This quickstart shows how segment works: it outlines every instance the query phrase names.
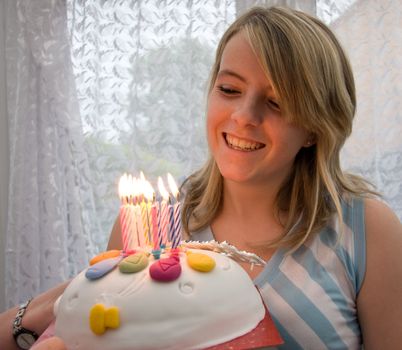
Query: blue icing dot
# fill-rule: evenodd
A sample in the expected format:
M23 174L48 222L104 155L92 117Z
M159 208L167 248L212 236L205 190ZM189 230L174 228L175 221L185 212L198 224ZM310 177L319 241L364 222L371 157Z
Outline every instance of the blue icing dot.
M104 276L108 273L113 270L122 259L123 257L121 256L120 256L112 258L106 259L95 264L88 268L85 274L85 277L90 280L95 280L100 278Z

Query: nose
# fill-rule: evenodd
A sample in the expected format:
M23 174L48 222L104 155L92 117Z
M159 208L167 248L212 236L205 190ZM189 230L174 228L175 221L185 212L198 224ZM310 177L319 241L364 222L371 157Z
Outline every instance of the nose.
M245 98L239 101L235 109L232 113L231 117L238 125L242 127L253 126L257 126L261 124L263 118L263 114L262 109L259 102L255 99L251 98Z

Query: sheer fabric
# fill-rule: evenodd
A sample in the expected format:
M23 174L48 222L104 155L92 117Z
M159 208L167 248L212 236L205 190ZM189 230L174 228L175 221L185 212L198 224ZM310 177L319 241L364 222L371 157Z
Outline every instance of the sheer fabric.
M124 171L138 176L141 170L156 188L157 176L165 176L168 171L179 181L200 166L206 158L206 139L204 131L204 112L206 87L217 43L226 28L235 18L236 7L234 1L160 1L157 6L154 1L68 1L69 26L72 45L72 60L77 83L77 93L84 130L85 146L89 156L92 179L96 189L94 193L98 219L105 234L96 241L100 247L105 247L108 233L117 214L118 204L117 182Z
M216 45L221 35L230 23L249 6L278 4L292 6L319 16L332 26L349 53L355 70L359 102L354 134L346 146L343 156L344 165L372 179L402 219L401 153L402 143L398 135L402 130L400 106L402 42L399 31L401 15L400 1L327 1L160 1L130 0L124 1L64 0L24 1L7 1L7 80L11 159L10 191L6 255L6 305L15 304L75 274L86 265L90 256L105 248L110 230L118 211L117 181L124 171L138 174L142 170L154 185L157 176L171 172L179 181L200 166L207 156L204 126L205 92Z
M349 54L355 75L357 92L357 110L352 137L347 141L342 154L342 160L345 168L362 175L376 185L379 191L383 194L384 198L402 220L402 110L401 98L402 94L402 33L400 29L402 25L402 2L397 0L376 1L372 0L362 1L356 2L341 16L332 23L332 27L337 34Z
M59 283L76 274L87 265L88 259L94 252L94 236L99 233L95 213L85 148L83 144L82 125L79 114L71 63L64 1L18 1L6 1L7 21L6 55L7 63L7 101L9 121L10 157L10 180L8 225L5 256L6 262L5 291L6 305L11 306Z

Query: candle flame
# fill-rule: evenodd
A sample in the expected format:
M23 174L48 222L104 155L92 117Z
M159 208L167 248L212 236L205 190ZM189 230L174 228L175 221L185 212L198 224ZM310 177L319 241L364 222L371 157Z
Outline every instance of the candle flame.
M124 174L120 179L118 188L119 192L119 196L121 199L125 197L129 197L130 195L130 181L129 177L125 172Z
M179 191L175 181L173 177L169 172L167 175L169 187L172 194L176 199L178 197Z
M158 188L160 193L164 200L168 200L169 196L169 194L164 185L163 181L161 177L158 177Z
M143 192L146 199L151 202L154 198L154 191L152 186L149 181L145 180L143 183Z
M135 177L133 177L132 182L132 190L133 196L138 197L141 195L142 191L141 192L142 187L141 184L141 180Z

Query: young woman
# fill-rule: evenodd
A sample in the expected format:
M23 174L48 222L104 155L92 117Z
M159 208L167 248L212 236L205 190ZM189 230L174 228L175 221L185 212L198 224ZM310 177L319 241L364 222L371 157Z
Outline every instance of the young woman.
M351 133L356 104L354 80L348 60L333 33L321 22L303 13L287 9L252 9L235 21L225 33L219 45L210 83L207 112L207 130L211 158L203 168L188 179L184 186L186 194L183 211L184 226L192 239L227 241L241 249L256 253L268 261L264 269L248 269L250 276L254 278L285 342L282 349L358 349L364 344L365 349L396 349L401 345L402 293L402 230L400 222L386 205L373 198L375 194L363 179L343 172L340 167L339 153L346 139Z
M282 349L359 349L397 349L402 342L400 329L402 285L402 228L400 222L388 207L377 199L368 184L358 177L344 173L340 168L339 151L351 132L356 103L353 77L349 63L337 40L328 28L318 20L298 11L276 7L267 9L254 8L230 25L219 44L210 82L207 111L208 140L211 156L206 165L184 183L183 223L189 239L227 241L241 249L256 253L268 262L264 269L244 266L259 288L263 298L285 342ZM109 249L122 248L119 225L117 220L109 242Z
M325 25L313 17L297 11L276 7L267 9L255 8L244 14L229 27L219 44L210 82L207 111L207 132L211 157L204 167L188 178L184 185L183 225L190 239L227 241L240 249L256 253L267 261L265 268L245 268L258 286L285 342L282 349L359 349L397 349L402 341L400 330L402 315L402 226L394 213L384 204L375 198L376 194L363 179L343 172L340 166L339 153L346 139L350 135L356 106L354 79L348 59L334 35ZM108 247L122 247L119 229L117 224Z

